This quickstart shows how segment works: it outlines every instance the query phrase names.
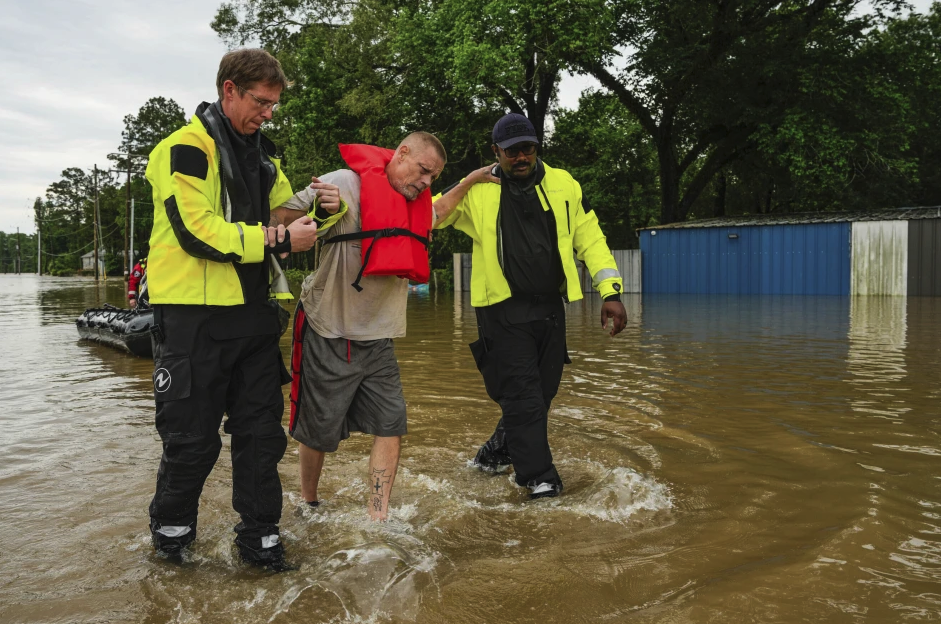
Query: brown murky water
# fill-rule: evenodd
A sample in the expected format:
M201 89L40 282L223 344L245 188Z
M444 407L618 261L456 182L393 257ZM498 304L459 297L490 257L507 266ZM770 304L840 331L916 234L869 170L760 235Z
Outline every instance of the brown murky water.
M389 523L377 526L366 521L364 476L370 439L356 435L327 461L321 510L299 510L296 445L291 443L281 468L286 491L282 533L299 572L271 576L239 565L232 546L231 469L225 450L202 495L199 542L182 568L155 558L149 546L146 513L161 448L152 422L151 363L78 340L73 318L97 299L93 283L76 280L0 275L0 622L502 622L896 622L941 620L941 300L884 298L645 297L628 301L631 324L613 341L597 328L598 300L569 305L569 346L572 358L551 416L550 435L566 489L561 498L531 504L506 476L485 476L466 467L478 444L488 436L497 417L465 345L476 337L469 301L415 296L409 303L409 338L396 342L411 419ZM109 280L100 298L119 304L122 283Z

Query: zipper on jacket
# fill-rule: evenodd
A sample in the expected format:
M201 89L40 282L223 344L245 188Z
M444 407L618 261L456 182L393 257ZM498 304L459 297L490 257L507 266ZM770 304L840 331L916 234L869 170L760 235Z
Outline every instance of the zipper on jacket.
M566 263L562 253L562 249L557 240L557 248L562 266L563 280L560 289L563 293L563 297L566 302L568 301L567 290L567 276L565 272ZM538 187L542 194L547 206L554 216L554 211L545 191L540 183ZM566 211L568 232L571 236L571 223L569 211L569 203L566 199ZM558 235L556 237L558 240Z
M504 248L503 246L502 231L501 210L498 204L496 220L496 231L497 241L498 261L500 266L501 272L504 272Z

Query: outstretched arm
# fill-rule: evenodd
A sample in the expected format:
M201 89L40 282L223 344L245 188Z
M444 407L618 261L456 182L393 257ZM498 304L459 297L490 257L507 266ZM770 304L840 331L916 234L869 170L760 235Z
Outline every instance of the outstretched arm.
M499 179L491 173L494 165L490 164L472 172L458 184L450 188L433 203L434 217L433 227L444 221L453 211L463 199L472 186L480 182L500 183Z

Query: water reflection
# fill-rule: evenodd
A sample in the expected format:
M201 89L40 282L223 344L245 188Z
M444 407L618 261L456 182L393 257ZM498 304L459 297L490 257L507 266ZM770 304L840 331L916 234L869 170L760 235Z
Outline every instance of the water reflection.
M5 509L0 531L0 574L0 621L286 622L861 621L879 622L941 619L941 479L936 478L941 445L941 300L910 298L624 296L630 325L616 340L600 329L600 300L592 297L567 307L568 346L572 357L550 417L550 438L567 490L561 498L532 505L508 475L482 475L466 465L500 414L487 396L466 345L476 339L476 322L467 296L409 296L409 336L396 344L409 411L409 428L388 525L370 524L363 509L368 438L354 435L327 464L321 488L325 506L311 511L299 500L296 449L292 444L280 468L285 486L284 540L302 569L274 577L242 567L232 546L231 469L225 449L201 500L200 539L182 568L154 558L148 542L145 516L161 447L152 426L151 362L77 340L73 320L86 306L123 301L120 281L99 287L82 280L0 276L0 330L5 339L0 366L0 485Z

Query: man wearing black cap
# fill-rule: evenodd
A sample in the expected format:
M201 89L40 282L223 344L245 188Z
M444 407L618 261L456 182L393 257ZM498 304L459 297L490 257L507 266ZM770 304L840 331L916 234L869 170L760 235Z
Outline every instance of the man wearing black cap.
M594 285L604 300L601 312L602 328L613 320L612 337L622 331L626 323L626 312L618 297L624 285L594 213L577 182L565 171L550 167L537 157L538 139L530 121L523 115L507 114L493 128L493 150L499 165L478 169L437 198L434 205L436 229L450 225L468 234L473 240L471 300L477 314L479 339L470 346L490 397L501 405L502 416L492 437L480 449L473 463L485 471L501 471L513 464L517 484L529 488L532 499L556 496L562 491L562 481L554 466L547 436L547 411L558 389L564 364L569 362L566 352L564 302L583 298L573 254L587 265Z

